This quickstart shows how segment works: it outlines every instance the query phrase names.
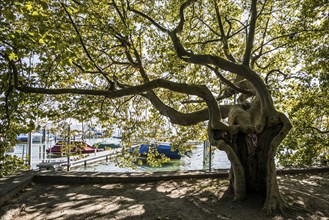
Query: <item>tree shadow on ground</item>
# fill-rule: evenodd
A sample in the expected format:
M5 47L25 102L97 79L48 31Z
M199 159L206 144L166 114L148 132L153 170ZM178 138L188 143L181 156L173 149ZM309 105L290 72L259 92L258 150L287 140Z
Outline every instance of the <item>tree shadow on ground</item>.
M298 217L306 219L329 219L329 173L320 173L316 174L301 174L278 176L280 188L281 193L285 199L290 205L292 207L291 211L292 215L296 215Z
M34 183L30 186L15 199L5 206L0 213L9 219L122 219L199 219L286 219L285 217L277 216L266 216L261 211L263 199L257 196L248 196L245 200L238 202L232 202L232 197L227 190L228 181L224 180L206 179L200 180L190 179L192 180L170 181L165 181L153 183L117 184L71 185L55 185ZM295 181L293 177L283 177L279 179L284 196L293 200L297 200L304 201L308 205L313 202L304 194L289 192L292 187L296 192ZM326 211L324 206L319 206L313 207L311 204L306 210L289 212L288 217L294 219L298 217L306 219L317 219L317 217L323 217L328 216L329 210ZM322 191L328 190L315 185L312 179L309 184L297 180L305 177L296 177L296 181L300 184L299 189L303 192L310 188L312 194L316 195ZM324 187L328 187L327 182L324 182ZM321 198L326 199L323 195Z

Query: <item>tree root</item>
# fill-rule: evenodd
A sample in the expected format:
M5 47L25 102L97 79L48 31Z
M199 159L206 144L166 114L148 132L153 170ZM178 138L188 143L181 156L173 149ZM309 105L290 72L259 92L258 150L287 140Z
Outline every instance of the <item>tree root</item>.
M285 215L285 211L286 211L292 207L284 200L280 194L278 194L278 195L267 198L264 204L262 211L269 215L280 213L280 214Z

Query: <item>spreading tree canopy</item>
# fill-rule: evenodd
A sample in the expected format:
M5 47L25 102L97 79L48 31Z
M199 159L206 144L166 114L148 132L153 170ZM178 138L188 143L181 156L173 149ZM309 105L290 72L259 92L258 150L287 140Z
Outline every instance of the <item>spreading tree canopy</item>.
M281 1L267 0L168 0L160 1L146 0L80 1L76 0L56 1L37 0L33 1L13 1L5 0L0 3L1 15L0 19L1 117L1 154L12 143L17 133L34 128L36 120L45 117L53 121L70 117L83 121L95 117L103 125L117 123L124 131L124 139L128 142L133 138L175 136L180 143L192 138L207 137L211 145L226 152L231 163L231 187L237 200L243 198L250 193L258 193L266 198L264 208L269 212L285 208L286 204L280 195L277 184L274 159L278 148L292 127L287 116L292 116L294 124L301 123L327 141L328 133L328 61L328 5L326 1L298 0ZM305 124L297 119L302 117L309 117ZM292 136L286 145L295 143ZM168 121L176 127L169 127ZM312 140L303 136L302 140ZM296 136L301 133L295 129Z

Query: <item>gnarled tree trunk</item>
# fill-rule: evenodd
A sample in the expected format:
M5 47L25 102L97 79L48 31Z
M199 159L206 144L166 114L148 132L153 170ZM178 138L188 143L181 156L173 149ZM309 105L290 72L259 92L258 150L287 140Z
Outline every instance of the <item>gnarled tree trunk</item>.
M271 213L278 210L281 211L287 206L280 194L278 188L276 176L276 169L274 161L275 154L278 146L291 128L289 121L283 113L276 113L272 122L268 122L261 133L252 132L246 133L241 130L238 133L231 135L218 130L211 130L209 133L209 137L218 148L225 151L228 155L229 160L231 161L230 188L234 190L235 195L235 199L243 198L245 195L252 194L257 194L265 198L264 209L266 212ZM244 187L240 185L244 183Z
M278 124L270 127L266 127L262 133L258 134L245 134L241 132L237 134L233 135L232 141L231 145L238 156L245 171L246 187L247 193L255 193L266 196L266 186L267 166L269 158L269 153L271 142L274 138L279 133L282 128L282 124Z

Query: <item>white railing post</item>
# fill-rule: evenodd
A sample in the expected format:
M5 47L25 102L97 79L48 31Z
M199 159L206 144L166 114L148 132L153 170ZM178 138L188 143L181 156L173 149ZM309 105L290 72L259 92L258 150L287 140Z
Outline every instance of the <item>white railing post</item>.
M28 134L28 144L27 142L28 148L28 157L27 155L28 159L28 164L31 170L32 168L32 134L30 131Z

